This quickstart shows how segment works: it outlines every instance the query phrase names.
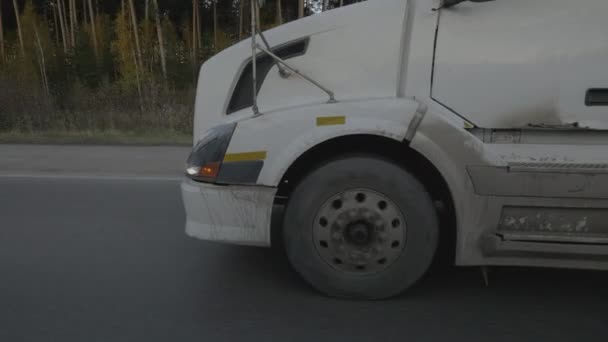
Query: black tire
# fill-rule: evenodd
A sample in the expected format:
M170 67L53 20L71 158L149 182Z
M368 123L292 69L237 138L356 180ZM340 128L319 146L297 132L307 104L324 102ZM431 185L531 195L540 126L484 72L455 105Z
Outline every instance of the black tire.
M431 197L421 182L403 168L394 163L375 156L355 156L334 160L318 168L309 174L298 184L288 202L284 222L284 242L287 255L292 265L299 274L316 289L332 297L363 299L382 299L398 295L407 289L423 276L431 264L437 248L439 228L437 215ZM386 268L373 273L359 274L338 269L328 263L327 258L322 257L314 237L313 228L322 205L338 194L343 193L352 189L368 189L383 195L392 201L401 212L405 221L404 230L405 242L399 256Z

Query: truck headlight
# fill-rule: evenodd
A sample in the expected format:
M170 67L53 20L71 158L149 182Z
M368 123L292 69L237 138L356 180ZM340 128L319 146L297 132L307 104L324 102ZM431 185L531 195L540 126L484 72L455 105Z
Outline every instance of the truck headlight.
M186 175L193 180L205 182L214 182L218 175L225 155L237 123L230 123L212 128L195 146L188 159L186 167Z

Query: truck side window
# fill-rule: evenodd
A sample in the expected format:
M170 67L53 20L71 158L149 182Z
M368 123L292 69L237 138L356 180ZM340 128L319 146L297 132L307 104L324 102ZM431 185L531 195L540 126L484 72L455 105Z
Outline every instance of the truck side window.
M250 60L243 70L231 97L227 110L228 115L245 108L253 106L252 85L252 61ZM309 38L296 40L272 49L273 53L285 60L304 55L308 47ZM259 93L266 76L275 64L275 61L269 56L261 52L257 57L257 89Z

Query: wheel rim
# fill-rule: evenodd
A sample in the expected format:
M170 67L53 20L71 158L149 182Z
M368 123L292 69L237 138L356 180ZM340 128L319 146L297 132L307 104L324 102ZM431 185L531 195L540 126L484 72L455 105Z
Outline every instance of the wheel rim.
M403 252L406 240L406 231L405 218L401 211L389 197L372 190L359 188L348 190L333 196L322 204L316 215L313 227L313 239L318 253L323 260L332 267L338 270L362 275L376 273L387 268L396 261Z

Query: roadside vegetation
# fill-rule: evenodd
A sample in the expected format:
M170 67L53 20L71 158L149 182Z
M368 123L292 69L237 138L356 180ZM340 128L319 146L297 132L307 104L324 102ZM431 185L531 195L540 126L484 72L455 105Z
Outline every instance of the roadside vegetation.
M246 0L200 0L182 1L160 0L0 0L0 142L87 142L148 141L183 142L190 133L196 82L199 66L212 55L249 36L250 1ZM300 17L359 1L331 0L265 0L260 14L263 28L269 28Z
M166 129L159 130L130 131L124 130L120 131L116 130L99 130L95 131L83 130L61 131L51 130L26 132L28 131L12 131L0 132L0 144L84 144L91 145L100 144L123 145L188 145L192 144L192 138L190 132L186 132L173 131Z

